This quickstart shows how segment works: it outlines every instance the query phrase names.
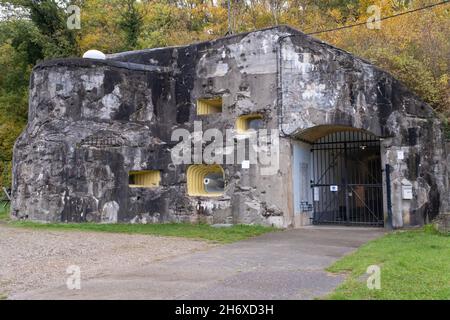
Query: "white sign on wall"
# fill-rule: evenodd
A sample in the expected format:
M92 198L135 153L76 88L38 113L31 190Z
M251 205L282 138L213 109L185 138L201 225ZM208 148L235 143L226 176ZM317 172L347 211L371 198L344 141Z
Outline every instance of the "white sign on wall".
M399 160L403 160L404 158L404 154L403 150L398 150L397 153L397 159Z
M338 190L338 186L336 185L331 185L330 187L330 191L333 192L337 192Z
M403 185L405 186L402 186L402 198L405 200L409 200L413 199L413 195L412 186L407 185Z
M313 198L314 201L319 201L319 197L320 191L319 187L314 187L313 190L313 194L314 192L313 196L314 200Z

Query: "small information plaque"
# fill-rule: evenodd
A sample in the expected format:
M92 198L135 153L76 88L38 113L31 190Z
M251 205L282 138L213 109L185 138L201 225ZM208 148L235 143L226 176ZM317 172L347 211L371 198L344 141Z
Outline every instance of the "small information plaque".
M409 200L413 199L413 195L412 186L407 185L403 185L405 186L402 186L402 198L405 200Z
M313 190L314 190L313 199L315 201L319 201L320 193L320 188L318 187L314 187Z
M330 187L330 191L333 192L337 192L338 190L338 186L336 185L331 185Z

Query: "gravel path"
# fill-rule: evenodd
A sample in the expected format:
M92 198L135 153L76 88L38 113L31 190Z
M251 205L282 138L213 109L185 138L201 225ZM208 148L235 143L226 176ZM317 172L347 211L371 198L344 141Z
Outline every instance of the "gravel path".
M212 300L227 299L312 299L326 295L345 279L344 275L335 275L327 273L324 269L336 260L349 253L368 241L383 235L386 230L373 228L337 227L304 227L306 228L269 233L246 240L188 254L181 255L135 268L129 268L82 281L81 290L68 290L64 284L50 288L41 289L10 296L11 299L206 299Z
M0 225L0 296L5 294L10 295L30 290L60 285L64 285L68 276L66 272L67 267L71 265L80 266L82 280L118 272L168 258L207 249L216 245L203 241L191 240L180 238L137 235L69 231L49 231L14 228Z

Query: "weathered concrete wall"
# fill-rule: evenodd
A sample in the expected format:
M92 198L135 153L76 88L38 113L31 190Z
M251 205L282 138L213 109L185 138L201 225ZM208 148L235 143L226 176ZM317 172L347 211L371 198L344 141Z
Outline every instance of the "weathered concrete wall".
M161 140L154 134L162 129L155 116L156 110L163 105L170 105L169 84L165 87L161 84L168 81L167 75L162 69L126 66L114 63L78 59L48 62L40 65L33 71L30 88L29 124L16 143L14 155L12 215L18 218L27 217L34 220L51 221L113 221L131 219L141 205L153 206L152 211L161 215L158 219L163 220L163 213L169 202L152 201L171 191L163 189L140 194L138 190L128 189L128 170L159 169L170 161L170 154ZM179 177L173 172L167 172L163 179L164 183L174 183Z
M15 149L13 217L47 221L139 221L143 219L148 222L175 221L194 221L274 224L280 226L290 225L289 214L292 210L292 195L284 177L290 176L290 166L278 167L278 162L270 174L261 175L262 166L253 165L244 170L240 164L223 164L227 188L222 197L189 197L186 193L186 165L173 165L169 154L176 143L170 139L172 132L179 127L194 132L194 121L202 121L202 129L217 128L223 131L234 128L236 118L240 115L258 112L264 115L264 121L268 130L277 128L276 109L276 78L275 67L268 68L262 61L274 61L273 45L260 46L261 42L273 43L274 32L253 34L207 45L164 49L164 54L157 50L150 53L130 53L102 62L87 60L64 60L45 63L35 68L31 82L30 107L30 120L27 128L17 142ZM153 189L129 188L128 183L128 171L152 169L162 171L161 187ZM223 96L223 113L203 116L197 116L195 102L199 97ZM285 140L280 147L286 151L286 162L290 162L290 144ZM244 138L234 132L232 141Z
M420 224L429 221L439 213L446 210L448 201L448 183L441 124L432 109L389 74L360 59L345 52L303 35L284 38L281 42L281 52L280 75L282 92L281 99L283 107L280 120L282 131L286 134L297 134L306 129L321 125L339 125L363 129L383 138L382 148L383 164L389 164L392 168L391 184L393 208L393 222L395 227ZM402 195L402 185L412 185L414 196L413 200L403 200ZM403 159L399 159L397 151L403 152Z
M349 54L301 34L287 27L278 27L188 46L146 50L109 55L106 61L80 59L49 61L34 68L30 86L30 105L28 126L16 143L14 154L12 216L47 221L134 221L139 222L194 221L273 224L279 226L294 226L307 223L295 216L298 197L293 194L298 191L298 171L292 165L296 158L292 141L301 130L324 124L336 124L365 129L383 138L385 161L393 167L392 190L405 179L415 186L415 199L406 203L393 196L394 210L399 225L420 223L444 208L448 183L439 124L430 109L388 74ZM223 164L226 186L224 195L217 197L189 197L186 192L186 164L173 165L170 153L178 143L171 140L172 131L183 128L194 133L195 121L201 121L203 131L214 128L224 131L234 129L237 116L253 113L263 114L264 127L270 130L282 129L279 138L279 161L270 165L255 164L246 169L239 163ZM161 185L155 189L129 188L127 172L135 170L161 170ZM199 116L196 112L196 99L216 96L223 97L223 113ZM233 145L245 137L234 131L227 141ZM283 40L283 49L279 52L279 38L290 34L301 35ZM406 155L400 162L394 157L401 148ZM203 148L210 142L202 141Z
M280 33L276 30L266 30L184 47L148 50L112 55L108 57L113 60L172 67L173 71L176 93L177 127L183 127L193 132L193 121L202 121L203 130L217 128L223 131L235 128L236 118L241 115L256 113L264 115L265 127L269 130L278 129L277 106L277 74L276 61L277 57L276 40ZM271 174L260 175L265 166L253 165L248 169L243 169L240 162L234 165L224 164L227 186L224 197L214 198L189 198L194 205L198 205L199 200L209 214L215 212L209 221L218 222L251 223L274 224L280 226L293 226L293 209L291 171L290 166L277 166ZM223 113L201 116L196 115L195 102L198 98L223 96ZM280 142L280 163L291 163L291 148L288 140ZM238 133L232 135L240 139Z

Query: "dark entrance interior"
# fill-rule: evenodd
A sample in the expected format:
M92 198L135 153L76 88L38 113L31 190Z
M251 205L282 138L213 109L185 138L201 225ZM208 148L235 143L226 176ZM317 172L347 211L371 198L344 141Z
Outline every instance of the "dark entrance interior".
M313 224L336 224L351 225L384 226L382 184L382 170L380 151L380 140L374 135L360 131L339 131L327 135L319 139L312 144L312 157L313 171L311 185L313 196L313 206L314 210L313 219Z

